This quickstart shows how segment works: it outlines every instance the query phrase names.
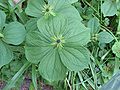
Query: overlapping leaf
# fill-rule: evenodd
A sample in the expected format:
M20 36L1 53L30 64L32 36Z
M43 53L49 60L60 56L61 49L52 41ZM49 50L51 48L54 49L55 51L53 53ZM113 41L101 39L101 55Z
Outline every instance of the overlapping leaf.
M72 6L70 4L75 2L78 0L48 0L48 4L45 3L44 0L32 0L28 2L28 5L26 9L26 13L31 16L35 17L39 17L40 18L44 16L45 16L44 8L46 5L52 8L53 12L51 12L56 14L54 15L61 14L62 14L68 17L73 17L73 18L82 20L82 19L79 14L77 10Z
M90 30L85 27L82 23L78 22L78 24L76 25L74 24L74 20L65 18L63 15L58 15L58 16L47 19L41 18L39 22L38 20L37 26L38 24L39 31L30 31L27 36L26 40L26 44L25 49L27 60L33 63L40 63L39 66L39 71L42 76L46 79L50 81L57 81L63 78L64 78L65 70L66 72L65 67L72 71L78 71L83 70L83 69L88 67L89 61L89 53L87 49L82 46L86 44L90 41ZM53 38L56 37L60 37L61 35L65 42L62 43L62 46L58 46L54 45L54 41ZM63 68L64 72L62 73L61 69L62 70ZM59 74L62 74L60 78Z
M6 44L9 44L18 45L24 41L25 37L26 31L23 25L18 22L13 22L7 25L5 25L6 16L4 12L2 11L0 11L0 36L1 34L0 39L0 53L1 51L0 56L0 68L4 65L9 63L13 58L13 54L8 45Z

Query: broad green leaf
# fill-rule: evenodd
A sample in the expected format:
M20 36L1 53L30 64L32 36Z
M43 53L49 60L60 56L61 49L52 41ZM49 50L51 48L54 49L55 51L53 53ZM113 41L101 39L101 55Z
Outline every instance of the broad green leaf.
M104 16L112 16L116 14L117 12L117 5L115 1L116 0L105 0L101 7L102 13L103 11Z
M76 33L75 35L75 33L71 36L67 37L66 40L65 40L67 45L69 46L73 45L72 46L76 45L74 46L79 45L86 45L90 40L90 31L91 30L87 29L83 31L82 30L77 33L79 34Z
M17 22L13 22L5 26L5 29L3 31L4 38L2 38L3 40L4 41L9 44L17 45L21 44L24 40L26 35L26 31L24 27L21 23Z
M99 33L98 38L99 42L102 43L109 43L114 40L114 38L111 34L106 31L103 31Z
M3 42L0 40L0 68L5 65L9 63L13 58L13 54L8 45Z
M88 21L88 25L86 25L90 28L91 34L95 34L99 32L100 28L100 24L98 19L94 17L95 18L92 18Z
M39 19L35 18L30 19L28 22L27 22L25 26L27 31L28 32L33 30L33 31L38 29L37 26L37 20Z
M5 24L6 16L6 14L2 11L0 9L0 32L2 30Z
M48 19L46 19L42 18L38 20L37 24L38 28L44 38L45 37L49 39L47 40L49 40L55 36L57 36L62 35L65 30L66 30L67 24L68 22L66 21L68 20L63 17L65 16L59 15L56 17L52 17Z
M63 63L69 70L74 71L78 71L82 70L89 67L88 66L88 65L90 61L89 56L89 52L86 48L79 46L79 49L78 47L76 48L72 47L74 48L68 47L64 47L64 49L63 49L59 52L61 59Z
M26 38L26 41L25 52L27 60L31 62L36 64L41 61L41 60L44 56L45 55L51 51L51 48L47 47L49 46L49 42L48 42L44 39L41 38L41 36L40 32L36 31L31 31L33 32L29 32Z
M68 19L64 18L64 16L60 15L56 16L58 17L52 17L48 19L40 18L42 19L38 20L37 24L38 28L42 35L44 37L48 38L49 41L52 37L57 36L63 36L64 39L66 43L68 43L70 45L86 45L90 40L90 30L87 28L80 22L76 20L76 23L74 23L74 18Z
M69 19L74 18L74 23L78 22L79 19L79 22L83 20L82 19L79 13L76 8L70 5L64 5L59 9L55 11L58 12L60 14L62 14Z
M112 48L112 50L115 55L120 58L120 42L115 42L115 43Z
M25 52L27 60L33 63L40 63L39 66L39 70L41 75L46 79L51 82L53 81L57 81L64 78L63 77L63 76L65 73L58 77L58 74L56 73L61 73L61 69L66 67L71 70L73 71L77 71L82 70L85 68L87 68L90 60L89 55L89 51L81 45L86 45L90 40L90 30L83 25L79 20L76 20L76 23L74 23L74 18L69 19L65 17L61 14L54 17L51 16L51 17L47 19L41 18L38 20L37 24L39 31L30 31L27 36L26 39ZM61 56L65 54L65 55L70 55L66 57L65 56ZM65 62L66 60L68 64L69 63L69 65L65 64ZM77 66L75 65L73 64L77 64ZM57 68L57 72L55 71ZM69 60L67 59L70 59L70 61L70 63ZM72 65L71 67L69 66ZM71 60L70 58L72 58ZM62 55L59 55L60 54ZM63 64L65 65L62 65Z
M25 9L26 14L34 17L39 17L43 16L43 12L41 11L43 11L43 7L45 4L44 0L29 0L26 10Z
M50 82L56 81L63 80L66 75L66 69L64 65L62 64L61 59L56 49L52 49L54 50L51 50L51 52L46 54L42 59L39 65L39 71L42 77L49 81Z

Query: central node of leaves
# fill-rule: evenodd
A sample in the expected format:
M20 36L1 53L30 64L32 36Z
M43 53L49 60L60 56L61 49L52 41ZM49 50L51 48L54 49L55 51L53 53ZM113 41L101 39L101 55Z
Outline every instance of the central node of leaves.
M0 38L3 38L4 36L1 32L0 34Z
M58 43L60 43L62 41L59 39L55 41Z
M46 17L46 15L50 16L49 15L55 16L55 13L53 11L53 7L47 4L43 6L43 11L42 11Z
M61 34L60 36L56 36L52 37L52 43L53 41L52 45L54 45L56 47L63 47L63 43L65 43L64 36L63 38Z

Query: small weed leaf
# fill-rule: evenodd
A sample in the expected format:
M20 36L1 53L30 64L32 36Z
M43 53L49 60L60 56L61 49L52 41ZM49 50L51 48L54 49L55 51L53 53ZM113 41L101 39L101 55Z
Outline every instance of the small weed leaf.
M112 48L112 50L115 55L120 58L120 42L115 42L115 43Z
M101 9L105 17L106 16L112 16L116 14L117 14L117 3L115 1L111 0L104 0L106 1L102 4Z
M114 38L111 34L106 31L103 31L99 33L98 38L99 42L102 43L109 43L114 40Z
M98 33L100 29L100 24L98 19L94 17L95 18L91 18L88 22L88 26L91 30L91 33L92 35Z

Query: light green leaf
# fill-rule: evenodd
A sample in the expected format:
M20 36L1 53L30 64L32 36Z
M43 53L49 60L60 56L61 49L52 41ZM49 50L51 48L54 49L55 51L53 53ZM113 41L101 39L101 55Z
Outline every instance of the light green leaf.
M26 38L26 41L25 52L27 60L31 62L36 64L41 61L41 60L44 56L45 55L51 51L51 48L47 47L49 46L49 41L48 43L45 39L41 38L41 33L37 31L31 31L33 32L29 32Z
M38 20L37 24L38 28L44 38L45 37L49 39L47 40L49 40L55 36L57 36L62 35L62 34L65 30L67 26L67 22L68 24L67 19L65 19L63 15L59 15L56 17L52 17L48 19L46 19L42 18Z
M44 0L29 0L26 10L25 9L26 14L34 17L39 17L43 16L43 12L41 11L43 11L43 7L45 4Z
M42 18L38 20L37 24L38 28L42 35L43 36L47 38L48 38L49 41L52 37L57 36L63 36L64 39L66 43L68 43L70 45L75 45L73 44L77 45L75 44L80 45L86 45L90 40L90 30L83 25L82 23L77 20L75 22L74 18L68 19L67 19L63 16L61 15L56 16L58 17L52 17L48 19L46 19Z
M90 40L90 30L85 28L83 28L87 30L84 30L82 32L82 30L75 34L75 33L72 35L68 37L66 34L67 37L65 41L66 41L66 45L71 46L72 44L72 46L76 45L74 46L79 45L86 45Z
M13 58L13 54L11 50L10 51L9 46L0 40L0 68L5 65L9 63Z
M3 31L4 38L2 38L3 40L4 41L9 44L17 45L21 44L24 40L26 35L26 31L24 27L21 23L17 22L13 22L5 26L5 29Z
M51 50L51 52L46 54L42 59L39 65L39 71L42 77L49 81L50 82L56 81L63 80L66 75L66 69L64 65L62 63L59 55L55 49Z
M33 30L33 31L38 29L37 26L37 20L39 19L35 18L31 18L25 25L27 32L28 32L32 30Z
M6 16L6 14L2 11L0 9L0 32L2 30L5 24Z
M99 42L102 43L109 43L114 40L114 38L111 34L106 31L103 31L99 33L98 38Z
M106 16L112 16L116 14L117 12L117 5L115 1L116 0L104 0L106 1L102 4L101 9L105 17Z
M115 43L112 48L112 50L115 55L120 58L120 42L115 42Z
M33 63L40 63L39 68L40 74L46 79L51 82L53 81L57 81L64 78L63 77L63 76L65 73L58 77L58 74L56 73L61 73L61 69L66 67L71 70L76 71L83 70L83 69L88 67L89 61L89 51L81 45L83 45L87 44L90 40L90 30L89 30L78 20L77 19L75 24L74 22L74 18L69 19L65 17L61 14L54 17L51 16L51 17L47 19L41 18L38 20L37 24L39 31L30 31L27 36L26 39L25 52L27 60ZM69 65L65 64L65 61L68 61ZM65 55L70 55L66 57L65 56L61 56L65 54ZM69 60L67 59L70 59L70 61L69 63ZM63 52L61 53L58 52ZM61 64L63 63L64 65ZM72 65L71 67L69 66ZM71 60L70 58L72 58ZM76 63L75 61L76 59ZM60 54L62 55L59 55ZM77 65L74 65L75 64Z
M62 14L69 19L74 18L74 23L79 22L77 21L81 22L82 20L82 19L79 13L76 8L71 5L64 5L59 9L55 11L58 12L60 14Z
M61 59L63 63L69 70L74 71L78 71L82 70L89 67L88 66L88 65L90 61L89 56L89 51L85 48L81 46L80 46L76 48L67 47L63 47L65 48L60 51L59 52Z
M47 16L57 16L57 14L62 14L67 17L69 18L71 17L75 19L76 20L77 18L80 22L82 19L79 14L80 13L76 10L77 9L70 4L73 3L79 0L48 0L48 5L45 4L44 0L31 0L31 2L30 0L26 9L26 14L27 14L34 17L40 17L40 18L44 16L47 18L49 17ZM48 10L50 11L47 11Z
M94 17L95 18L91 18L88 22L88 27L90 28L91 34L95 34L99 32L100 28L100 24L98 19Z

